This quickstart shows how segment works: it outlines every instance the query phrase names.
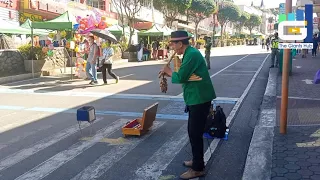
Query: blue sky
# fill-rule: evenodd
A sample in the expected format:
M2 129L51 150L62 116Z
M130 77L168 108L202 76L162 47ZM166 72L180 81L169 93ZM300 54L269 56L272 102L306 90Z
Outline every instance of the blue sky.
M264 0L264 4L267 8L271 8L278 7L280 3L284 3L286 1L284 0ZM253 2L255 6L259 6L261 4L261 0L240 0L234 0L235 3L239 5L251 5L251 2L253 1ZM292 5L295 6L297 0L292 0Z

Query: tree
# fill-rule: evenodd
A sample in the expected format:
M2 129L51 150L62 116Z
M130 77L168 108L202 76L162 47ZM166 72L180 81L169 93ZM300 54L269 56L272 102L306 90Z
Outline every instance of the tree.
M220 23L221 29L221 38L225 30L225 26L230 22L236 22L239 18L241 16L241 12L239 8L235 5L232 3L225 2L220 5L220 6L218 14L218 22Z
M244 12L241 12L241 16L239 18L236 23L236 28L240 34L241 32L241 31L245 24L250 18L250 14L246 12L242 11Z
M200 22L204 19L210 16L214 10L215 7L214 6L213 2L209 0L192 0L192 2L190 7L188 10L188 14L190 18L195 24L195 34L197 40L198 38L198 27Z
M260 25L262 22L262 21L261 17L254 14L251 14L250 17L249 21L246 22L245 25L249 30L250 31L250 35L252 34L252 30L256 27Z
M153 4L155 8L156 9L160 11L164 14L167 25L171 28L172 28L173 23L176 19L179 14L183 14L182 15L186 14L187 9L190 7L192 0L155 0Z
M130 30L129 37L128 45L132 44L131 43L132 37L134 33L134 26L135 20L137 13L141 10L142 4L143 4L147 2L151 2L151 0L112 0L112 2L118 13L120 17L120 20L123 24L124 26L124 21L125 17L127 18L128 26ZM124 27L123 25L123 32L125 32Z
M111 2L113 7L114 7L117 12L119 19L122 25L122 37L120 39L120 47L122 52L124 52L128 46L125 35L125 25L124 27L125 22L125 18L124 7L120 4L122 4L121 1L122 0L118 1L120 0L112 0Z
M279 8L273 8L271 9L270 9L272 14L275 16L277 16L279 13Z

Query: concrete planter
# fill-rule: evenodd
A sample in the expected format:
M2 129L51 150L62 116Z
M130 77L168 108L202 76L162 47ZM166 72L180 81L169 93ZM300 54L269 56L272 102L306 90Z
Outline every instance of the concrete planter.
M34 72L41 72L42 69L45 65L46 61L44 60L33 60L33 64ZM32 60L24 60L25 71L31 73L32 71Z
M137 52L129 52L129 56L128 61L131 62L137 62L138 61L137 56Z

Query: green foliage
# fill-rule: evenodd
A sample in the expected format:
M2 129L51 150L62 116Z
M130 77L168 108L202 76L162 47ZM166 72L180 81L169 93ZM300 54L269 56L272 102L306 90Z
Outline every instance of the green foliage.
M246 12L242 11L244 12L241 12L241 16L239 17L238 22L242 23L243 24L249 20L250 18L250 14Z
M198 26L201 21L202 20L206 18L211 15L215 8L213 1L207 0L192 0L192 2L190 7L188 10L188 14L191 20L195 23L197 29L198 29ZM197 30L196 31L196 37L198 38L197 34Z
M203 39L199 39L195 42L200 45L204 45L205 44L205 40Z
M250 34L253 29L254 28L258 26L262 23L262 21L261 17L254 14L251 14L250 17L249 21L246 22L245 25L250 31Z
M195 21L201 21L201 20L206 18L206 17L210 16L215 9L215 7L212 1L208 0L192 0L191 6L190 6L188 14L191 16L189 17Z
M47 56L47 54L42 52L42 47L33 47L33 50L31 50L32 48L31 44L27 44L20 46L18 49L23 57L24 57L25 60L44 60Z
M241 31L246 22L250 19L250 14L246 12L242 11L240 16L238 20L237 21L236 25L235 26L237 30L241 33Z
M169 26L172 26L172 23L176 18L179 14L185 15L187 10L190 8L192 0L157 0L152 2L155 8L163 13Z
M274 22L274 18L273 17L269 17L268 19L268 23L270 23L270 24Z
M237 22L239 19L241 15L241 12L239 8L235 4L227 2L224 2L219 10L218 16L218 20L222 26L224 26L229 22Z

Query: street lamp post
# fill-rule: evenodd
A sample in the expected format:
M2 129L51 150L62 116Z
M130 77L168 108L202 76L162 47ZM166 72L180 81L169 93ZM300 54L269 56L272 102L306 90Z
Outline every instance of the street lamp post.
M281 104L280 123L280 133L282 134L286 134L287 132L287 121L288 103L288 94L289 76L289 61L291 50L289 49L284 49L283 59L283 63L282 84L282 91ZM291 13L292 11L292 0L286 0L286 14Z

